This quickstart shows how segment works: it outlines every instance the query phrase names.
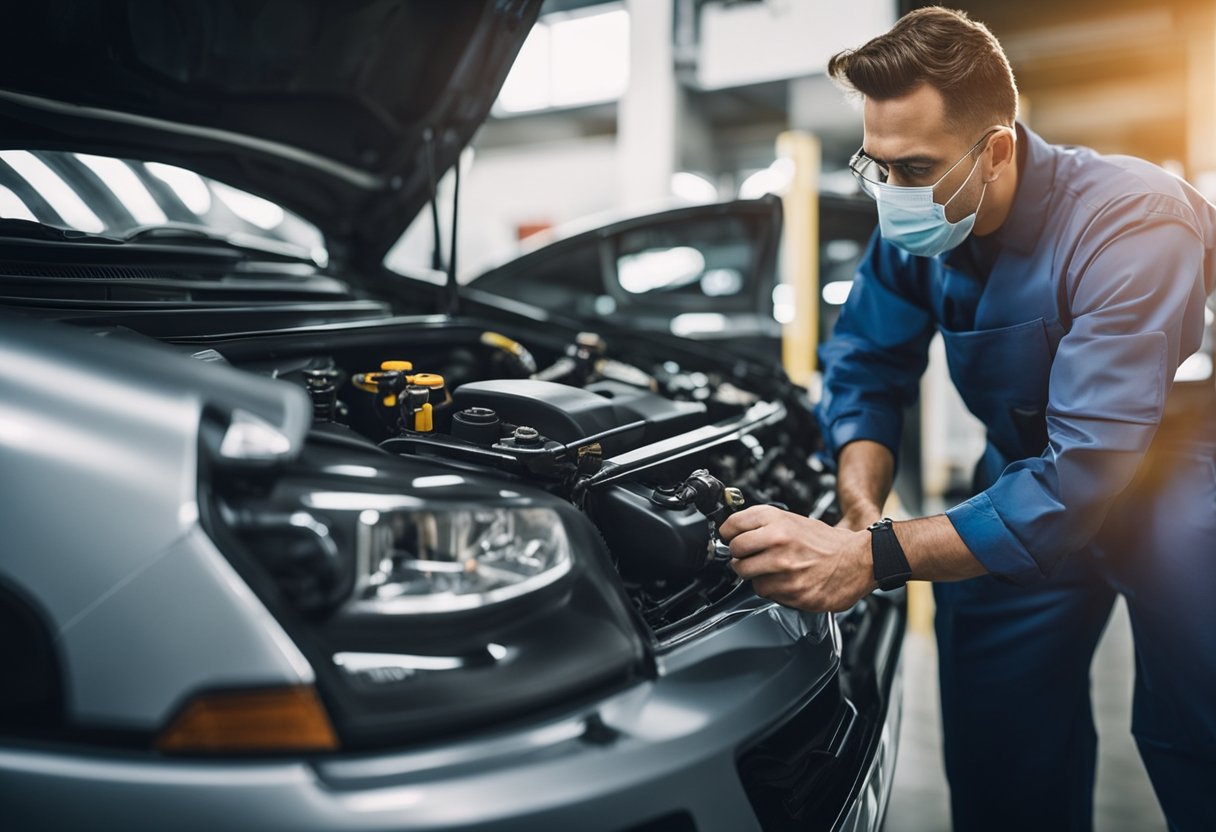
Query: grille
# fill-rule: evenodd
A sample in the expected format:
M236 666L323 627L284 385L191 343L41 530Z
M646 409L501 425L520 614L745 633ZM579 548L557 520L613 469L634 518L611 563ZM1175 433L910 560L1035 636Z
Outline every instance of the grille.
M738 759L738 771L749 800L765 832L786 832L832 828L848 801L864 761L866 721L842 692L838 677L776 730L746 750Z
M0 274L9 277L38 277L65 278L89 280L111 280L115 279L144 280L162 279L168 276L144 268L125 266L99 265L38 264L33 263L2 263L0 267Z

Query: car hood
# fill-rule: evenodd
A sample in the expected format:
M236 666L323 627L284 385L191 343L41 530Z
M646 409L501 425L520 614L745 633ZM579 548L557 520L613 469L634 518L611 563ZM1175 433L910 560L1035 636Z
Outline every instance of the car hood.
M326 235L332 259L376 264L430 196L431 158L436 177L449 168L485 118L539 10L542 0L343 0L94 0L44 0L8 8L0 36L0 132L7 147L83 151L177 164L273 200L315 223Z

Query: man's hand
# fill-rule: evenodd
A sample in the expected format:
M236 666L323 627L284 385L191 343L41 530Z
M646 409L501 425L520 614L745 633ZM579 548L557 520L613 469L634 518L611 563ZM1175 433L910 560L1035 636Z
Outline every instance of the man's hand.
M740 577L751 580L757 594L787 606L809 611L844 611L877 587L874 577L869 532L829 526L819 521L769 506L756 506L733 514L719 528L720 537L730 544L732 568Z
M894 457L888 449L879 443L867 440L856 440L846 445L839 453L837 483L839 503L843 516L837 527L853 531L861 531L882 517L881 507L892 487L894 472Z
M867 530L870 525L883 518L882 512L878 507L872 504L856 505L843 515L840 521L836 523L836 528L857 532Z

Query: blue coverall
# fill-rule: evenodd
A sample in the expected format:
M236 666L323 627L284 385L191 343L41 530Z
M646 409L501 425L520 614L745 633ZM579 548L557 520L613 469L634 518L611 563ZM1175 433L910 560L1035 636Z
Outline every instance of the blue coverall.
M945 756L956 830L1090 829L1096 748L1089 693L1091 658L1118 592L1127 599L1137 649L1133 734L1172 829L1216 831L1216 418L1209 395L1200 406L1184 403L1172 382L1177 366L1202 344L1205 298L1213 289L1216 209L1185 183L1143 160L1048 144L1019 124L1020 178L1010 214L999 230L932 259L908 255L875 234L833 335L820 351L826 379L818 413L829 451L864 438L897 450L902 408L914 401L934 331L942 332L952 379L969 409L986 425L988 446L976 470L976 496L946 512L957 532L991 575L936 587Z

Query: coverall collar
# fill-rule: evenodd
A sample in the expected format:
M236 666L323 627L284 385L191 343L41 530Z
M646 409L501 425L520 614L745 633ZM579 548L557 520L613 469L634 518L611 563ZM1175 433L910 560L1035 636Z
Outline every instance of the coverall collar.
M1019 141L1024 143L1025 155L1018 172L1019 179L1012 207L1004 222L994 235L1003 248L1009 248L1024 254L1030 254L1037 245L1049 213L1050 198L1055 182L1057 152L1039 136L1019 121L1016 125Z

